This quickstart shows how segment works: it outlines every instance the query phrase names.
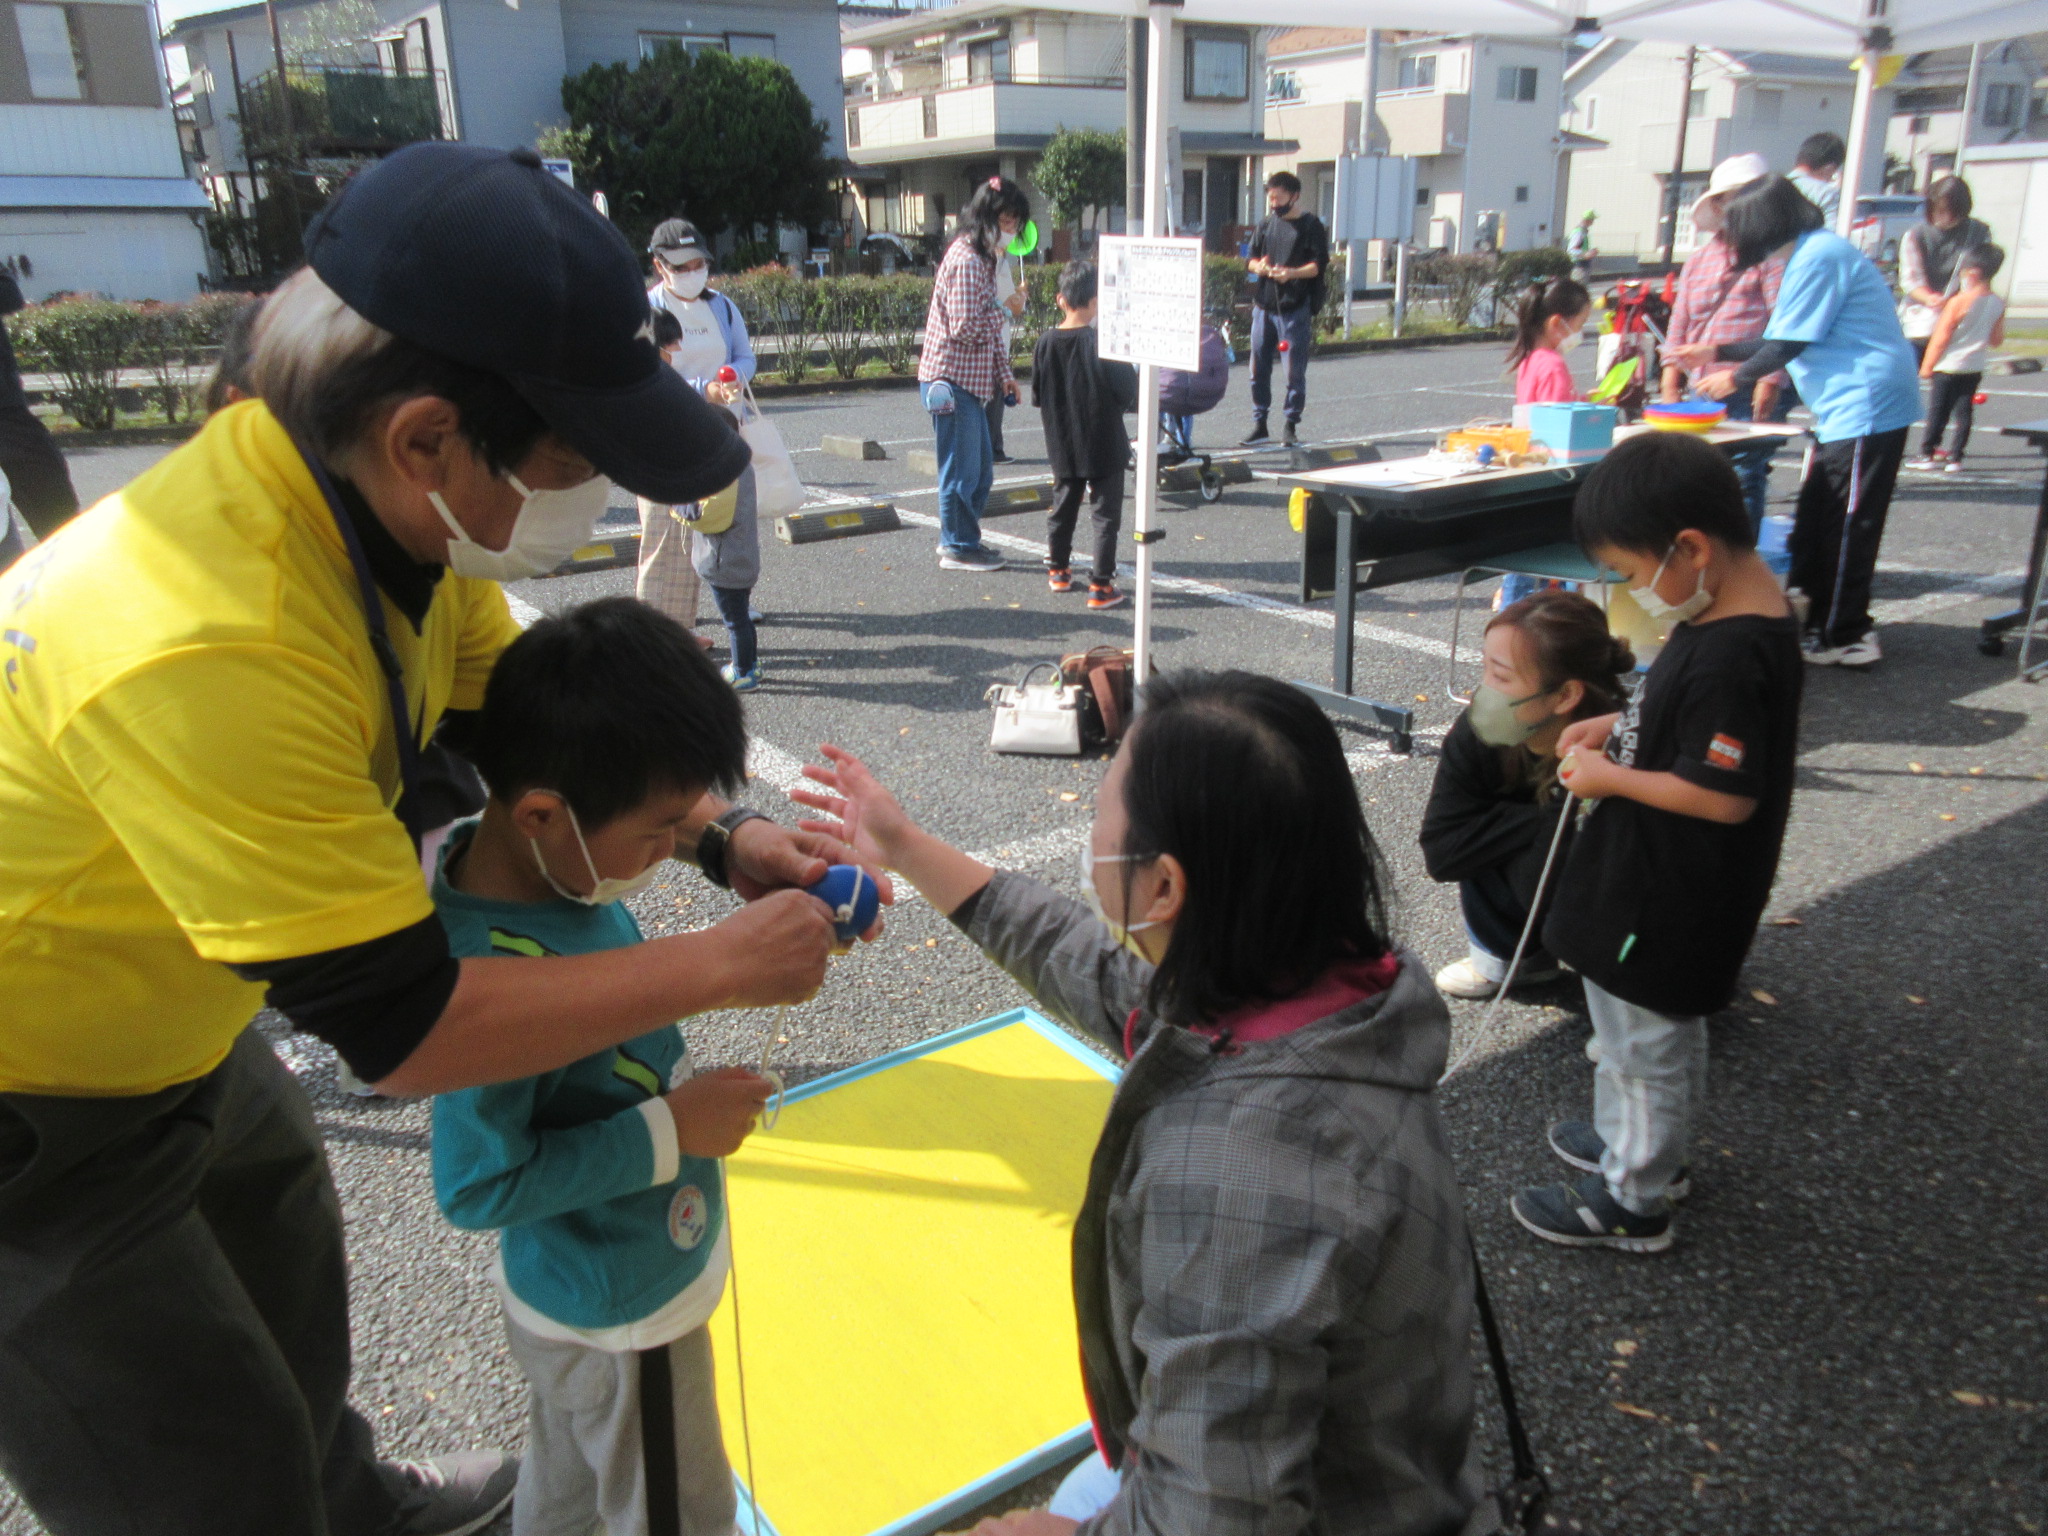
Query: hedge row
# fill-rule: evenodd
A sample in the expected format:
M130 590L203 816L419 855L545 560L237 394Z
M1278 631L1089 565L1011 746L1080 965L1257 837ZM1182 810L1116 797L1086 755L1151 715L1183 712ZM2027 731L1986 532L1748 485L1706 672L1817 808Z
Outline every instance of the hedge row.
M123 373L143 372L143 396L172 423L191 418L201 409L205 375L236 312L253 300L242 294L212 294L182 304L128 303L98 298L66 298L20 310L6 322L22 369L52 375L51 394L81 429L105 430L114 426Z

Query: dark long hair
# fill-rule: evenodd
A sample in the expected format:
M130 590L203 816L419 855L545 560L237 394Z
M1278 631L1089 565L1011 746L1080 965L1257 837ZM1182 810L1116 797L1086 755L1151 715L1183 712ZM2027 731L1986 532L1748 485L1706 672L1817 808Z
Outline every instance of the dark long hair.
M1379 958L1389 949L1380 858L1336 732L1321 710L1301 691L1269 677L1248 673L1183 671L1154 678L1143 690L1141 712L1123 750L1131 755L1124 790L1128 827L1122 852L1142 860L1171 852L1187 873L1185 904L1152 981L1147 1003L1162 1020L1185 1026L1213 1021L1246 1004L1293 997L1339 960Z
M1760 265L1779 247L1825 225L1825 214L1786 177L1774 172L1732 193L1724 207L1722 236L1735 251L1735 266L1739 271Z
M1528 288L1518 306L1516 336L1507 360L1508 369L1513 369L1540 347L1549 319L1559 316L1568 318L1585 312L1591 307L1591 295L1582 284L1568 277L1559 277L1546 282L1538 281Z
M989 178L979 186L961 215L961 231L972 240L975 250L986 259L994 261L1007 243L1001 233L999 220L1003 214L1013 215L1021 222L1028 220L1030 213L1029 198L1022 188L1008 179L998 176Z
M1619 710L1626 704L1620 676L1633 670L1636 658L1627 642L1609 631L1605 613L1583 595L1557 590L1541 590L1508 606L1487 623L1485 633L1504 625L1514 627L1527 641L1539 676L1546 690L1555 691L1573 679L1583 684L1583 698L1570 717L1576 722ZM1548 800L1556 786L1556 760L1519 745L1504 750L1509 783L1534 787L1539 800Z

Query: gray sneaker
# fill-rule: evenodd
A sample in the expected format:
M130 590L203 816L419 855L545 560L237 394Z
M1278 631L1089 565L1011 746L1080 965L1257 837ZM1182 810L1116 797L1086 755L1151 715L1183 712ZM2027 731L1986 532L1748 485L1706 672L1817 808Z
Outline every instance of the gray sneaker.
M1552 1151L1569 1165L1582 1171L1598 1173L1605 1148L1604 1140L1590 1122L1579 1120L1565 1120L1554 1123L1549 1129L1548 1140ZM1665 1197L1674 1203L1684 1200L1691 1192L1688 1167L1680 1169L1665 1192Z
M956 551L942 550L939 563L941 569L977 572L992 572L1004 569L1006 562L1000 553L984 544L973 549Z
M519 1458L506 1453L491 1450L459 1453L426 1461L384 1462L379 1469L385 1480L402 1494L390 1530L392 1536L468 1536L493 1522L511 1503L519 1471Z

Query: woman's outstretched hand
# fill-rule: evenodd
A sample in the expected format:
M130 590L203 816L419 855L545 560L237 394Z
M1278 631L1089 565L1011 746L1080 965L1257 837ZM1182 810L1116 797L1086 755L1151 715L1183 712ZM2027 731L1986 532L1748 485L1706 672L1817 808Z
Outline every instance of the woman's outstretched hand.
M804 777L823 787L818 790L801 788L789 790L789 798L797 804L837 817L835 821L799 821L801 830L830 836L851 847L862 863L893 867L903 839L917 828L895 799L856 755L827 743L820 749L829 766L806 764L802 770Z

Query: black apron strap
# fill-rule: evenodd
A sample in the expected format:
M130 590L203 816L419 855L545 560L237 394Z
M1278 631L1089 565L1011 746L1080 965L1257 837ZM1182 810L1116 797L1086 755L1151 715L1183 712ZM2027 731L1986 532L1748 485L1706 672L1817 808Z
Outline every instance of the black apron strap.
M665 1345L639 1352L640 1413L648 1536L681 1536L678 1475L676 1457L673 1389L669 1346Z
M384 676L398 754L401 794L395 811L417 850L421 847L423 829L417 824L420 813L421 749L405 694L402 666L388 635L383 603L358 534L320 459L302 444L295 444L314 478L340 533L359 587L370 642Z

